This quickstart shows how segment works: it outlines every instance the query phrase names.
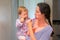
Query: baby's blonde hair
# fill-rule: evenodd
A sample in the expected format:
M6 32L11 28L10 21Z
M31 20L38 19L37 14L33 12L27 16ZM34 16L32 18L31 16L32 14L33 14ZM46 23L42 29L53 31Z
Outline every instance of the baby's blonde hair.
M21 14L22 11L28 11L26 7L22 6L21 5L18 9L18 14Z

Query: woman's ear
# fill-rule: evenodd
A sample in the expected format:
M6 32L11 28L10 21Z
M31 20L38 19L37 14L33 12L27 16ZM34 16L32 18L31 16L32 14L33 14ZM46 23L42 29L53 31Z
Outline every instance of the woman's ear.
M46 14L42 13L42 16L45 17L45 15Z

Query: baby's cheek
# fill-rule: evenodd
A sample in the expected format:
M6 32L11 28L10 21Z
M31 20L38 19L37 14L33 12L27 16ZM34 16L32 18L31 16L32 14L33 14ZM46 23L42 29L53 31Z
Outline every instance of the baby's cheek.
M25 15L25 19L26 18L29 16Z

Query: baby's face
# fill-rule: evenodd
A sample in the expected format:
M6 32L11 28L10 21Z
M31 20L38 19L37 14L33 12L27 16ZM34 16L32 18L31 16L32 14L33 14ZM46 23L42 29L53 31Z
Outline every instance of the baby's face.
M20 17L24 18L28 18L28 11L22 11L22 14L21 12Z

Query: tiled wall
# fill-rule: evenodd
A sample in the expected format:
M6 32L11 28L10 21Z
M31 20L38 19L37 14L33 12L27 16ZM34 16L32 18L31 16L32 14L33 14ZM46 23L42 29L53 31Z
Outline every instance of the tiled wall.
M19 4L19 6L23 5L24 6L28 9L29 13L29 17L32 18L36 17L34 16L35 10L37 3L42 2L44 2L44 0L23 0L25 1L19 0L19 3L23 3L24 4Z

